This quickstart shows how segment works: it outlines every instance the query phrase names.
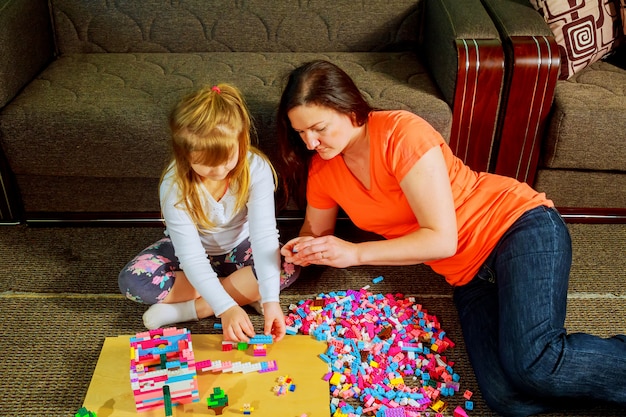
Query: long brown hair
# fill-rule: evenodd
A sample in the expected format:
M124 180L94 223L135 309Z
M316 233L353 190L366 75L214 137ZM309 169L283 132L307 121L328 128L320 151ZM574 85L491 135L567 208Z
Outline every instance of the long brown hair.
M206 86L184 97L174 108L170 115L169 124L171 132L172 162L164 172L161 181L170 170L175 170L174 177L181 192L180 200L176 204L186 210L198 228L210 229L214 226L204 211L198 188L202 180L190 166L196 163L209 166L225 164L232 156L235 149L239 150L237 164L228 175L229 187L237 193L235 211L243 209L247 201L250 183L250 169L247 153L251 151L267 159L260 151L251 145L251 132L254 128L251 117L240 91L234 86L227 84L219 84L212 87Z
M291 72L288 77L286 86L283 91L279 105L277 116L277 136L281 155L281 159L279 167L283 192L282 205L286 204L291 197L300 208L306 207L306 186L309 162L314 152L308 150L299 135L292 127L288 117L288 112L295 107L312 104L327 107L351 117L357 125L361 126L366 123L369 115L374 109L368 102L349 75L336 65L324 60L316 60L305 63Z

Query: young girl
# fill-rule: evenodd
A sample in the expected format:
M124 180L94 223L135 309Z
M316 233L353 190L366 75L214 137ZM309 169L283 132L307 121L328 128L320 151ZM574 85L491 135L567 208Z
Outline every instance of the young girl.
M241 306L251 304L265 315L264 333L273 335L278 342L285 334L285 321L279 302L279 291L295 281L298 274L293 264L284 264L282 272L274 208L275 174L268 159L251 145L250 133L252 121L240 92L233 86L222 84L200 89L181 100L171 114L169 122L172 135L173 159L162 175L160 187L160 204L166 227L165 237L144 250L121 270L118 281L121 292L134 301L151 305L143 316L145 327L153 329L179 322L196 320L214 315L222 319L224 339L236 341L246 341L256 333L249 318Z

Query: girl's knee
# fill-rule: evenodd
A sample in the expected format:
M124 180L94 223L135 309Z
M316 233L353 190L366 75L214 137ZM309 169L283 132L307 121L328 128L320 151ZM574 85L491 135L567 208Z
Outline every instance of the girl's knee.
M147 250L145 250L127 264L120 272L118 276L118 286L122 294L132 301L148 304L155 304L161 302L167 295L171 289L175 280L175 276L178 269L178 264L176 259L172 260L164 255L157 253L152 253Z
M119 273L118 278L118 286L122 294L125 294L129 286L129 283L133 281L128 278L130 274L127 270L127 268L125 268Z
M118 276L118 286L121 293L123 295L128 299L132 301L143 303L144 301L137 291L136 284L136 276L133 280L133 274L125 268L120 273Z
M130 300L141 303L148 304L155 304L164 300L171 290L175 279L174 272L169 272L159 275L141 274L137 274L135 270L126 267L118 276L118 286L122 294Z

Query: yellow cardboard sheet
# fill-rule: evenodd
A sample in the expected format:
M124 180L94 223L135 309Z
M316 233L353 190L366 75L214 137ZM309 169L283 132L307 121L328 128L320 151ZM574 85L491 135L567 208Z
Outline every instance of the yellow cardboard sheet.
M330 417L328 382L321 379L327 371L327 365L317 356L326 349L325 343L319 342L309 336L297 335L287 336L281 341L267 346L267 356L255 357L251 346L245 351L235 350L222 352L222 335L192 334L193 348L196 362L211 360L250 362L254 363L273 360L277 362L278 370L265 373L198 373L200 402L173 407L173 416L215 416L215 410L208 409L206 400L213 392L214 387L221 387L229 398L229 406L223 409L222 416L244 416L242 409L244 403L249 403L253 409L250 417L298 417L305 413L308 417ZM165 409L137 412L130 383L130 335L106 338L84 402L84 407L101 417L136 416L142 417L165 416ZM278 377L288 375L296 386L295 391L278 396L273 391Z

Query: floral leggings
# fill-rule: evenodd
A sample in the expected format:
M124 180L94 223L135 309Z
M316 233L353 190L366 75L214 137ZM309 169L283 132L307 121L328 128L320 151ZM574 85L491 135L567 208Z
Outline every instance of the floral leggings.
M180 264L175 254L173 244L168 236L151 245L142 251L123 268L118 277L118 284L121 292L129 299L140 303L153 304L161 302L170 291L175 280L175 272L181 271ZM250 242L246 240L226 254L214 256L207 255L214 270L221 279L246 266L251 266L254 274L256 275ZM280 289L283 290L297 280L300 272L300 267L283 260L280 279Z

